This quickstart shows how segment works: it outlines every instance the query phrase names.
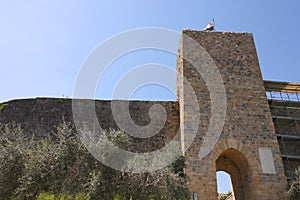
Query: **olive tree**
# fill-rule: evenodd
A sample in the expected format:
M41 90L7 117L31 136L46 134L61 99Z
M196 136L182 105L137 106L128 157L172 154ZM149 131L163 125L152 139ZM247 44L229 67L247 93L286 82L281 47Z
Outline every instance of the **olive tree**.
M63 122L56 131L46 137L35 137L35 134L25 135L20 127L14 124L0 125L0 196L9 199L37 199L41 193L50 193L57 197L64 195L75 196L79 194L83 199L189 199L189 192L185 186L185 178L183 173L184 159L182 158L169 166L157 171L144 173L131 173L118 171L104 165L92 156L80 140L77 133L72 125ZM130 139L124 132L115 130L108 130L101 133L96 137L96 141L100 142L105 137L118 146L127 150L130 144ZM92 138L82 138L88 140L95 137L87 128L84 135ZM100 146L103 150L110 147ZM103 153L104 158L109 155Z

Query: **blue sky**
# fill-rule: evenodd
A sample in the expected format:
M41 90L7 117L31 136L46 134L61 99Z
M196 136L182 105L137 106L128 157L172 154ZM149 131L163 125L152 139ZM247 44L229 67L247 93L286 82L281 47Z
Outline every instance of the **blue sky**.
M1 27L0 36L0 65L1 69L0 90L0 102L20 98L26 98L40 96L72 96L75 78L83 61L97 45L114 35L127 30L144 27L159 27L173 29L177 31L184 29L202 29L214 17L216 21L216 28L221 31L253 32L264 79L300 82L298 63L300 40L297 36L299 32L299 14L300 4L298 0L278 1L265 0L239 1L228 0L224 1L209 0L181 1L156 0L146 1L137 0L123 1L84 1L66 0L62 1L54 0L29 0L25 1L17 0L0 0L0 21ZM175 69L175 55L143 53L141 52L130 60L125 58L123 66L118 67L130 68L132 64L136 65L145 62L156 62L168 64ZM175 99L175 95L164 89L156 88L161 95L155 95L151 94L152 85L144 88L135 97L145 99ZM107 90L98 91L96 98L111 98L110 75L108 73L106 85ZM122 76L117 68L110 73L116 76Z
M67 96L72 97L74 81L83 61L96 46L110 37L121 32L132 29L146 27L161 27L175 30L179 32L183 29L197 29L201 30L215 17L217 31L252 32L254 36L260 63L264 79L300 82L298 59L300 57L299 20L300 1L296 0L277 1L271 0L254 0L248 1L242 0L238 1L234 0L195 0L191 1L161 0L136 0L120 1L112 0L108 1L78 0L0 0L0 66L1 70L0 87L0 102L21 98L42 97L58 97ZM143 51L120 59L103 80L102 86L97 89L96 98L107 99L111 98L111 93L113 81L118 79L127 70L137 65L150 62L165 63L175 70L175 55L162 52ZM149 85L137 91L133 98L147 99L175 100L175 94L166 89Z

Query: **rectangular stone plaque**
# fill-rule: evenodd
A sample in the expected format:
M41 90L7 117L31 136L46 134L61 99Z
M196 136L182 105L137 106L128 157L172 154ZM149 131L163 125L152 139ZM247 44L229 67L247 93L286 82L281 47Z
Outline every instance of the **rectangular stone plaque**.
M274 163L272 152L270 148L259 148L259 153L261 165L263 173L268 174L276 174Z

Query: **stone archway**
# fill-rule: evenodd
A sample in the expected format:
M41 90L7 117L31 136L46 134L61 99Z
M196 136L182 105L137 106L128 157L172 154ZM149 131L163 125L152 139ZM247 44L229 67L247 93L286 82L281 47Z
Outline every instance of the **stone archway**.
M246 159L239 151L232 148L230 148L222 153L216 161L216 171L223 171L227 172L230 176L233 188L233 192L236 200L251 199L252 199L252 197L251 188L249 183L251 183L251 176L249 168L249 165Z
M253 180L254 173L259 173L261 170L259 162L254 156L252 152L244 145L240 142L236 140L232 139L227 139L229 140L224 140L216 145L211 154L210 159L211 167L218 171L223 171L227 172L230 176L232 183L233 189L233 193L236 200L251 199L256 199L255 188L256 188L254 184L255 180Z

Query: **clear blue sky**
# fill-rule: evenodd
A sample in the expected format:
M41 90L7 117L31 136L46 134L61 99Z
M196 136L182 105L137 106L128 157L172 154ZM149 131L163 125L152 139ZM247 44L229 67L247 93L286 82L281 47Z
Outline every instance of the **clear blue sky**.
M145 27L159 27L173 29L179 31L183 29L203 29L215 17L217 30L222 31L251 32L254 36L264 80L278 80L300 82L298 58L300 58L300 41L299 37L300 27L300 0L277 1L271 0L218 0L195 0L191 1L161 0L136 0L120 1L112 0L108 1L84 0L0 0L0 65L1 69L0 88L1 93L0 102L21 98L42 97L53 97L72 96L73 90L73 85L81 64L88 55L91 50L111 36L130 29ZM164 53L155 54L145 51L122 59L104 80L104 89L98 90L96 98L111 98L112 80L122 76L123 71L118 69L123 67L127 69L135 65L151 62L165 63L175 69L175 56ZM148 86L141 89L134 97L141 99L175 99L175 95L162 88L155 88L156 92L152 94L153 86Z
M296 0L279 1L265 0L240 1L230 0L224 1L209 0L205 1L201 0L188 1L158 0L144 1L140 0L118 1L112 0L108 1L44 0L29 0L25 1L17 0L0 0L0 65L1 69L0 88L1 93L0 102L6 101L11 99L41 96L72 96L74 82L81 64L91 50L111 36L130 29L145 27L160 27L173 29L178 31L189 28L202 30L214 16L216 23L216 28L222 31L253 32L264 79L273 80L295 81L300 83L298 58L300 57L299 20L300 1ZM144 56L136 55L128 62L123 62L125 67L130 68L132 64L154 61L168 64L175 69L175 55L169 55L147 56L147 52L144 52ZM160 90L160 96L145 92L152 87L150 86L144 88L136 98L155 99L175 99L175 95L166 95L169 91ZM97 93L97 98L110 98L110 83L107 79L107 91L102 90ZM121 76L117 69L110 74Z

